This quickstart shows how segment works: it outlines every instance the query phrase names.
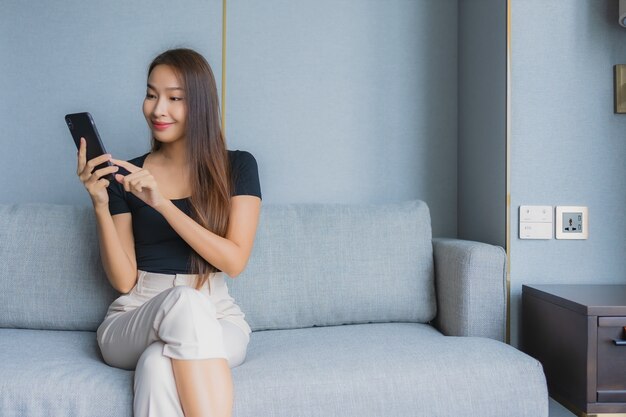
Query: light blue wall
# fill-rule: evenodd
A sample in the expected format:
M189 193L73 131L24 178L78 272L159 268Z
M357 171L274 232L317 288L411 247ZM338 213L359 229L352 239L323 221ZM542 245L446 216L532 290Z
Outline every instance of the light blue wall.
M505 247L506 243L506 22L507 0L473 0L459 2L458 71L459 102L458 107L458 237L462 239L475 240Z
M76 149L64 120L64 114L83 111L92 113L107 151L121 159L129 159L144 153L149 149L149 132L141 108L146 89L147 67L152 58L164 49L180 46L191 47L204 54L212 64L219 84L221 76L221 0L204 1L188 0L173 2L162 0L104 1L67 0L59 1L26 1L10 0L3 2L0 17L0 76L0 116L2 152L0 175L0 202L39 202L91 204L88 194L76 176Z
M421 197L431 206L434 236L457 236L457 167L462 185L467 167L462 157L457 163L457 129L471 122L467 112L457 113L457 99L467 100L471 85L458 85L457 63L467 69L464 46L457 41L457 1L321 1L297 2L275 0L263 2L229 2L227 70L227 138L230 149L249 149L258 158L265 202L318 202L373 203ZM617 1L512 0L512 84L511 215L512 343L517 344L521 284L542 282L626 282L625 203L626 116L613 114L612 65L626 62L626 30L616 25ZM221 76L221 1L108 1L18 2L5 1L0 19L0 112L2 155L0 170L1 203L35 201L89 204L88 197L75 175L75 152L62 118L65 113L86 110L93 112L106 145L115 156L128 159L148 150L148 132L141 111L147 64L155 54L168 47L187 46L201 51L213 66L219 89ZM585 241L523 241L518 238L518 208L520 204L585 205L590 208L590 239ZM497 148L488 148L485 165L496 166ZM501 213L485 227L498 231ZM469 189L458 189L460 208ZM469 175L479 179L485 174L469 168ZM465 156L478 150L471 146Z
M298 1L228 1L226 132L229 149L248 149L257 157L265 202L287 203L299 202L379 203L416 198L424 199L431 208L434 236L455 236L457 231L457 0L407 0ZM115 157L129 159L148 150L148 131L140 109L145 90L146 68L153 55L171 46L189 46L205 53L221 86L221 1L95 1L23 2L5 1L0 19L0 86L6 99L1 100L0 118L4 156L0 172L1 202L37 201L90 204L88 196L75 175L75 151L62 117L65 113L88 110L93 113L106 146Z
M457 64L456 1L332 1L283 1L230 2L228 7L227 104L227 135L247 140L253 151L262 156L264 196L274 202L314 202L371 203L420 198L430 205L434 234L456 236L456 68Z
M518 345L521 284L558 283L626 283L626 217L623 210L626 205L626 115L613 114L613 64L626 63L626 30L617 24L617 1L526 0L512 2L511 89L512 99L511 200L511 218L512 344ZM576 241L550 240L519 240L519 205L580 205L589 207L589 239Z
M227 138L230 149L248 149L258 157L265 202L317 202L373 203L421 197L431 208L434 236L457 236L457 188L461 235L465 234L468 196L477 195L477 201L498 201L502 177L492 175L494 194L482 186L471 192L490 172L468 167L481 163L478 133L471 140L464 127L480 132L471 111L476 85L464 83L465 71L474 54L456 39L480 22L479 3L461 5L462 16L475 16L457 28L457 1L344 1L274 2L230 2L228 11L227 96ZM512 342L517 345L521 285L527 283L626 282L625 203L626 116L613 114L612 65L626 62L626 30L616 24L617 1L524 0L512 2L511 238ZM141 111L147 64L155 54L168 47L187 46L201 51L211 63L220 89L221 71L221 1L113 1L13 2L4 2L0 22L0 112L2 155L0 170L1 202L48 202L89 204L88 197L75 175L75 152L62 118L67 112L92 111L108 149L116 156L129 159L148 150L148 132ZM590 211L590 239L585 241L535 241L518 239L518 209L521 204L586 205ZM501 170L500 147L485 148L484 168ZM485 227L500 236L501 211L495 209ZM457 187L457 131L459 127L460 155ZM495 118L494 127L498 130L502 119ZM493 237L472 237L489 242Z

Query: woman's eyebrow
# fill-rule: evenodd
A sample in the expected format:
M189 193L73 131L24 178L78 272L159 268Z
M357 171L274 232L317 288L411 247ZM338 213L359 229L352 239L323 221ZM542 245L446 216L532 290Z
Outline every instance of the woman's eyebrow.
M167 90L180 90L184 91L184 89L180 87L168 87L164 89ZM157 90L152 85L148 83L147 86L148 87L154 90Z

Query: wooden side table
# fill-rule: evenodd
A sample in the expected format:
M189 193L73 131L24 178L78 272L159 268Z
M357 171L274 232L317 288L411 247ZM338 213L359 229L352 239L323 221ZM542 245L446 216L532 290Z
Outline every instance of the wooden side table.
M543 365L550 395L577 415L583 417L601 416L626 417L626 285L522 285L522 329L521 350L538 359Z

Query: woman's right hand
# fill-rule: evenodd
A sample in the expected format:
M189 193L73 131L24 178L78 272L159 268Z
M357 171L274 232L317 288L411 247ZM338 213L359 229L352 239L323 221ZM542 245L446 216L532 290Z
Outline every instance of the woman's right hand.
M93 203L94 207L96 207L108 205L109 199L106 188L110 185L110 181L105 178L100 178L107 174L116 172L119 168L118 166L110 166L96 170L92 173L94 167L111 159L111 155L107 154L101 155L86 162L86 143L85 139L81 137L79 150L77 154L78 159L77 174L79 178L89 193Z

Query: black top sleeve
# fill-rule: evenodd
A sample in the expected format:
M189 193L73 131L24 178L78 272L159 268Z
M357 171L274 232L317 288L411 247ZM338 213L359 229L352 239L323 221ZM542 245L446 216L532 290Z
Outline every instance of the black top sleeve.
M109 196L109 210L111 215L113 215L127 212L131 212L130 208L125 198L126 194L121 184L116 182L111 182L107 188L107 192Z
M262 198L260 183L258 171L258 166L255 158L249 151L237 151L237 156L233 162L232 171L234 172L235 190L234 195L251 195L258 196L261 200Z

